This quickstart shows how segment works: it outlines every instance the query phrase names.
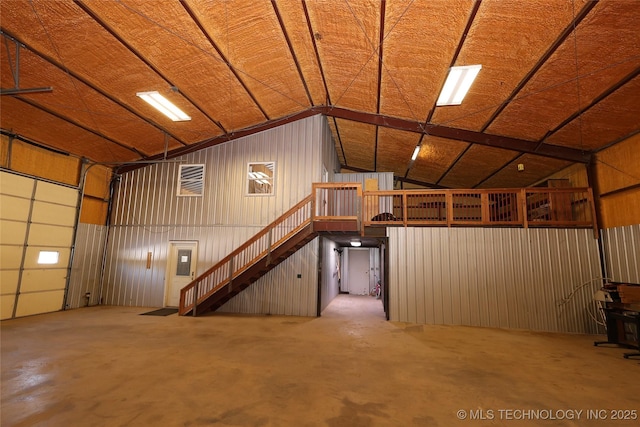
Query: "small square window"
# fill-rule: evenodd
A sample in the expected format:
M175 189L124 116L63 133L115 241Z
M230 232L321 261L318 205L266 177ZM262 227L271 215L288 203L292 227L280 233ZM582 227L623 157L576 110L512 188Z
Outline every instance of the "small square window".
M59 252L57 251L40 251L39 253L38 260L38 264L57 264L59 260Z
M250 195L274 195L275 162L255 162L253 163L249 163L248 167L247 182L247 193Z
M178 186L177 196L202 196L204 188L204 178L205 164L195 164L193 165L180 165L179 169Z

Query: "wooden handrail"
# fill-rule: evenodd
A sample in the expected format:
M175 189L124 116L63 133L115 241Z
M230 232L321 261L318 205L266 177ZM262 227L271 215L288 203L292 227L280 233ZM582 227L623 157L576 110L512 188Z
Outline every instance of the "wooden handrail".
M180 315L197 308L197 302L207 298L265 256L269 257L272 251L315 220L324 221L355 220L361 233L365 234L365 226L487 226L554 227L594 227L594 232L597 237L592 191L589 187L526 188L427 190L403 190L363 191L360 183L349 182L345 183L312 183L312 194L306 197L195 279L180 291ZM338 199L330 212L317 212L318 196L327 194ZM302 214L282 234L277 227L301 212ZM373 212L377 218L379 213L389 213L392 218L375 221L368 218ZM269 236L265 245L252 248L250 254L244 252L265 237ZM204 282L205 289L200 284L216 272L214 284ZM221 268L228 268L228 273L218 273ZM185 300L191 290L190 301ZM319 194L318 190L329 190ZM592 206L582 205L585 201ZM202 295L196 294L199 288ZM579 194L572 198L570 194ZM389 208L392 212L383 212Z
M521 226L526 228L536 226L559 227L557 226L589 227L594 225L593 204L590 198L591 188L585 187L531 188L468 189L400 190L363 191L364 206L363 212L371 213L371 207L380 205L379 213L388 213L395 218L387 220L374 221L370 218L363 218L363 227L373 225L390 226ZM579 211L575 211L572 194L577 194L580 201L588 202L591 206ZM545 215L540 214L541 209L549 210ZM378 198L373 206L371 200ZM385 211L383 199L388 206Z
M198 284L241 254L248 248L273 230L292 216L312 202L312 195L309 195L295 205L240 246L197 277L191 282L181 289L179 313L182 315L191 309L196 307L193 302L186 300L186 296L189 291L195 288L197 289ZM284 236L275 242L268 242L268 247L251 260L241 265L230 267L229 278L231 280L251 265L258 259L262 258L266 252L271 251L284 241L290 235L294 234L306 225L310 224L313 213L310 209L308 217L303 220ZM194 298L195 302L204 299L221 287L217 283L201 297Z

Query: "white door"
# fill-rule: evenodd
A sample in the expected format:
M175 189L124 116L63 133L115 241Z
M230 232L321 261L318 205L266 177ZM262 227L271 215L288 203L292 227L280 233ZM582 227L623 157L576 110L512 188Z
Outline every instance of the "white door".
M349 253L348 260L349 264L348 269L348 289L350 294L363 295L369 295L369 282L370 260L370 256L369 249L349 249Z
M171 242L169 250L169 260L167 278L165 292L165 306L172 307L178 307L180 299L180 290L195 278L197 255L197 242Z

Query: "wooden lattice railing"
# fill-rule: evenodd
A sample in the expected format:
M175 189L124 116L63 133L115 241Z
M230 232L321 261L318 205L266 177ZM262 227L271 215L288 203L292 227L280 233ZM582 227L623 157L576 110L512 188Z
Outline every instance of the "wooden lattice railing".
M196 310L198 305L234 279L259 260L270 256L271 252L305 227L310 225L312 220L312 196L310 195L297 204L246 242L199 276L180 291L180 301L179 314L183 315L192 310Z
M596 232L593 196L590 188L539 188L470 190L415 190L393 191L367 191L363 193L363 213L362 226L477 226L566 227L593 227Z

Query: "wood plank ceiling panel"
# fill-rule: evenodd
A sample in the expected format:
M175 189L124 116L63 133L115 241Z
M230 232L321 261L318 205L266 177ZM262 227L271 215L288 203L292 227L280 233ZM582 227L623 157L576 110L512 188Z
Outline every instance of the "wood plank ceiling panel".
M232 65L238 72L241 78L271 119L286 116L311 106L272 5L269 1L245 1L223 2L187 1L200 22ZM150 9L159 9L156 5Z
M468 143L431 136L424 136L420 151L417 158L408 174L407 178L428 183L436 183L439 179L453 163L463 151L468 147Z
M529 186L571 165L571 162L543 157L530 154L526 154L517 157L501 170L478 186L478 188L516 188ZM517 171L517 165L521 163L525 165L525 170L521 172Z
M81 125L126 145L135 140L137 149L147 155L151 155L163 152L165 147L165 135L159 130L76 79L27 50L21 49L20 71L21 69L20 84L23 88L54 86L51 93L21 95L21 97L29 100L47 110L55 112ZM3 42L0 47L3 67L1 79L3 88L12 87L13 82L5 45ZM177 140L169 138L168 150L183 146ZM15 49L12 49L11 58L15 61ZM62 133L58 138L65 138Z
M352 167L369 170L374 170L375 136L377 126L340 119L336 120L344 148L346 160L345 164Z
M375 0L359 0L347 2L313 0L306 2L324 71L331 100L334 105L361 111L376 111L377 98L379 29L380 15L380 2Z
M510 94L562 30L573 18L571 2L545 1L523 2L519 0L484 0L481 5L458 57L455 65L466 65L479 64L483 67L462 105L437 107L432 118L432 122L449 126L479 131L490 116Z
M101 162L130 161L140 158L136 153L114 144L109 143L103 139L85 130L12 97L2 96L2 128L7 129L23 129L19 135L36 142L56 141L56 146L54 148L77 156L90 158L92 161Z
M550 137L547 142L558 145L562 145L585 150L595 150L632 133L640 131L640 77L636 77L624 86L584 113L566 125Z
M466 21L473 4L470 0L428 2L394 1L387 2L386 11L380 113L418 121L424 121L437 98L440 87L446 77L448 66L455 52L459 38L465 27Z
M284 0L279 0L276 3L289 36L311 95L314 105L322 105L326 104L326 93L320 72L320 68L316 58L313 43L307 25L302 2L295 2Z
M472 188L495 172L507 163L514 159L520 153L493 147L477 145L472 145L444 177L439 182L440 185L453 188Z
M212 119L220 122L227 131L258 123L265 118L230 70L183 7L177 3L163 3L161 8L155 2L125 2L86 2L87 7L154 66L181 92L193 100ZM221 134L221 130L205 117L200 114L205 120L192 121L188 124L198 136L190 138L188 142L194 142ZM138 82L127 90L140 91L157 90L166 96L175 96L180 94L172 90L167 81L162 83L152 82L144 83ZM185 101L180 106L193 118L198 111L196 107Z
M77 5L67 2L50 2L46 1L34 2L32 10L30 2L19 0L0 3L3 27L37 50L63 64L67 69L72 70L103 91L113 94L123 103L144 116L151 117L154 122L159 123L172 134L184 141L191 142L197 141L205 135L220 133L207 118L192 107L188 103L180 94L171 94L170 98L194 119L187 125L181 122L172 122L150 107L135 95L137 91L156 89L168 89L165 81L116 40ZM81 35L90 35L80 40Z
M378 134L378 142L377 165L378 171L389 171L393 172L395 176L404 176L415 148L419 140L419 135L411 132L406 132L388 128L379 127Z
M638 22L640 22L640 9L635 2L617 1L605 1L597 4L577 29L577 37L573 32L549 60L522 90L520 94L497 118L487 129L487 132L526 139L538 140L544 137L547 131L556 127L574 112L587 105L599 95L640 65L640 40L638 36ZM579 85L576 84L576 76L579 76Z

